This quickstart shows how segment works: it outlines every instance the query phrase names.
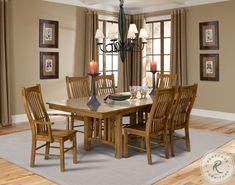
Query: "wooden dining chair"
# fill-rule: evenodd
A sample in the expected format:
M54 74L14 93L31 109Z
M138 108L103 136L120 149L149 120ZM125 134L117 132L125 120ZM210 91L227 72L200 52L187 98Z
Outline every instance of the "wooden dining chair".
M115 89L114 74L110 75L105 75L97 76L96 79L97 94L98 96L102 95L106 95L113 94L115 93Z
M70 77L66 76L66 83L68 98L71 99L75 99L79 98L88 97L90 96L90 83L89 78L88 76L78 77ZM75 127L84 127L84 124L82 124L74 125L74 121L77 120L83 121L83 117L77 115L73 113L71 115L71 127L72 131ZM83 131L77 130L79 132L83 133Z
M175 74L162 74L158 73L157 78L157 83L156 87L159 89L171 88L176 86L177 84L177 75Z
M59 148L60 152L59 156L60 158L60 169L63 173L65 166L64 155L66 151L73 150L73 163L76 164L77 162L77 149L76 132L71 130L65 129L67 130L52 129L53 122L51 122L47 113L43 100L40 85L37 85L32 87L22 89L22 95L24 107L31 127L32 137L32 143L31 154L30 167L34 167L35 163L35 159L36 151L41 148L45 146L45 160L49 159L50 153L49 155L50 148ZM65 147L64 144L68 140L72 140L72 146L68 148ZM42 141L46 143L40 146L37 146L37 141ZM51 146L52 143L59 143L59 147Z
M161 89L157 91L156 96L153 97L153 102L149 116L146 124L131 124L131 126L124 128L124 157L128 157L128 146L142 150L147 151L147 154L148 164L152 164L151 151L151 144L159 145L163 145L165 148L165 157L167 158L169 157L168 150L167 132L169 115L171 106L173 105L176 88L172 88L170 89ZM132 135L139 136L145 140L146 148L146 150L141 146L142 147L139 147L128 144L128 136L130 135L134 136ZM153 140L155 136L161 136L161 141L160 143Z
M196 84L189 86L179 87L175 104L174 104L172 112L173 115L169 125L170 137L171 152L172 156L175 156L174 147L174 140L183 139L187 140L186 141L186 150L190 152L190 147L189 128L189 124L190 114L196 97L197 89L198 84ZM181 137L176 135L174 135L175 130L179 130L184 128L185 132L185 136Z

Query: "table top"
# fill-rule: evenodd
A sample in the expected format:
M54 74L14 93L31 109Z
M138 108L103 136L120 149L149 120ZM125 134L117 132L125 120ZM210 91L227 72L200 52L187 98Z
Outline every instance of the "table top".
M97 96L97 100L100 102L100 106L88 106L87 103L89 101L88 97L84 98L74 99L64 100L53 102L46 102L49 106L49 108L68 112L75 113L81 116L89 116L98 118L102 119L108 117L113 116L116 114L126 114L134 112L138 109L145 107L151 106L153 101L151 96L147 96L146 98L142 99L138 97L135 99L129 99L122 101L114 101L112 100L108 102L105 102L104 99L107 96Z

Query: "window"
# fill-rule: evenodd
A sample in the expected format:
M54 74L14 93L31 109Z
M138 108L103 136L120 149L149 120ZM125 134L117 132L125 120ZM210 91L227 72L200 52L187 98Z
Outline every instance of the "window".
M116 88L118 85L118 54L117 52L113 53L106 53L102 52L99 48L99 72L103 75L107 75L114 74L115 84ZM103 44L102 49L106 44L110 43L110 39L107 38L111 24L118 24L118 23L114 21L100 20L99 21L99 29L102 29L104 34L105 38L103 41Z
M156 61L157 63L157 71L161 73L169 74L170 72L170 51L171 45L170 47L171 33L171 21L169 20L160 20L162 21L157 21L147 22L146 24L146 28L149 35L147 40L147 44L146 48L143 53L143 84L148 86L152 86L152 74L150 71L150 62L152 61Z

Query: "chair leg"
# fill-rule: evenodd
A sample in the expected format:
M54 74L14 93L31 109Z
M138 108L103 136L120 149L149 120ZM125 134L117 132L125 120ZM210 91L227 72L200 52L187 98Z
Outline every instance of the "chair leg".
M126 129L124 129L124 157L127 158L128 156L128 133Z
M71 115L71 130L74 130L74 117L75 116Z
M45 155L45 160L48 160L49 158L50 146L50 142L46 142Z
M140 144L140 148L145 149L145 137L141 137ZM140 150L140 152L143 152L143 150Z
M168 146L167 133L166 131L163 131L163 141L165 149L165 158L168 159L169 159L169 153Z
M66 129L69 130L70 129L69 124L69 117L67 117L67 124Z
M77 146L76 133L75 134L73 138L73 163L76 164L77 164Z
M175 156L174 145L174 131L172 128L170 131L170 140L171 150L171 154L173 158Z
M62 139L60 142L60 171L63 172L65 167L64 156L64 142Z
M31 154L30 167L34 167L35 163L36 148L37 141L35 140L37 139L33 139L32 142Z
M185 127L185 133L186 145L186 149L189 153L191 149L190 147L190 143L189 132L189 128L187 127Z
M147 153L148 164L152 165L150 164L152 164L151 151L150 141L150 137L146 137L145 139L146 143L146 147Z

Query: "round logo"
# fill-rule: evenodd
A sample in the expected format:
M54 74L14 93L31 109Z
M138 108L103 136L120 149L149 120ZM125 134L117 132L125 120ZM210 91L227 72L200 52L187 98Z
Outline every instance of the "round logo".
M234 171L234 163L232 155L223 151L218 150L205 154L203 157L201 161L200 169L203 176L206 181L213 184L218 184L223 183L229 180L232 178Z

